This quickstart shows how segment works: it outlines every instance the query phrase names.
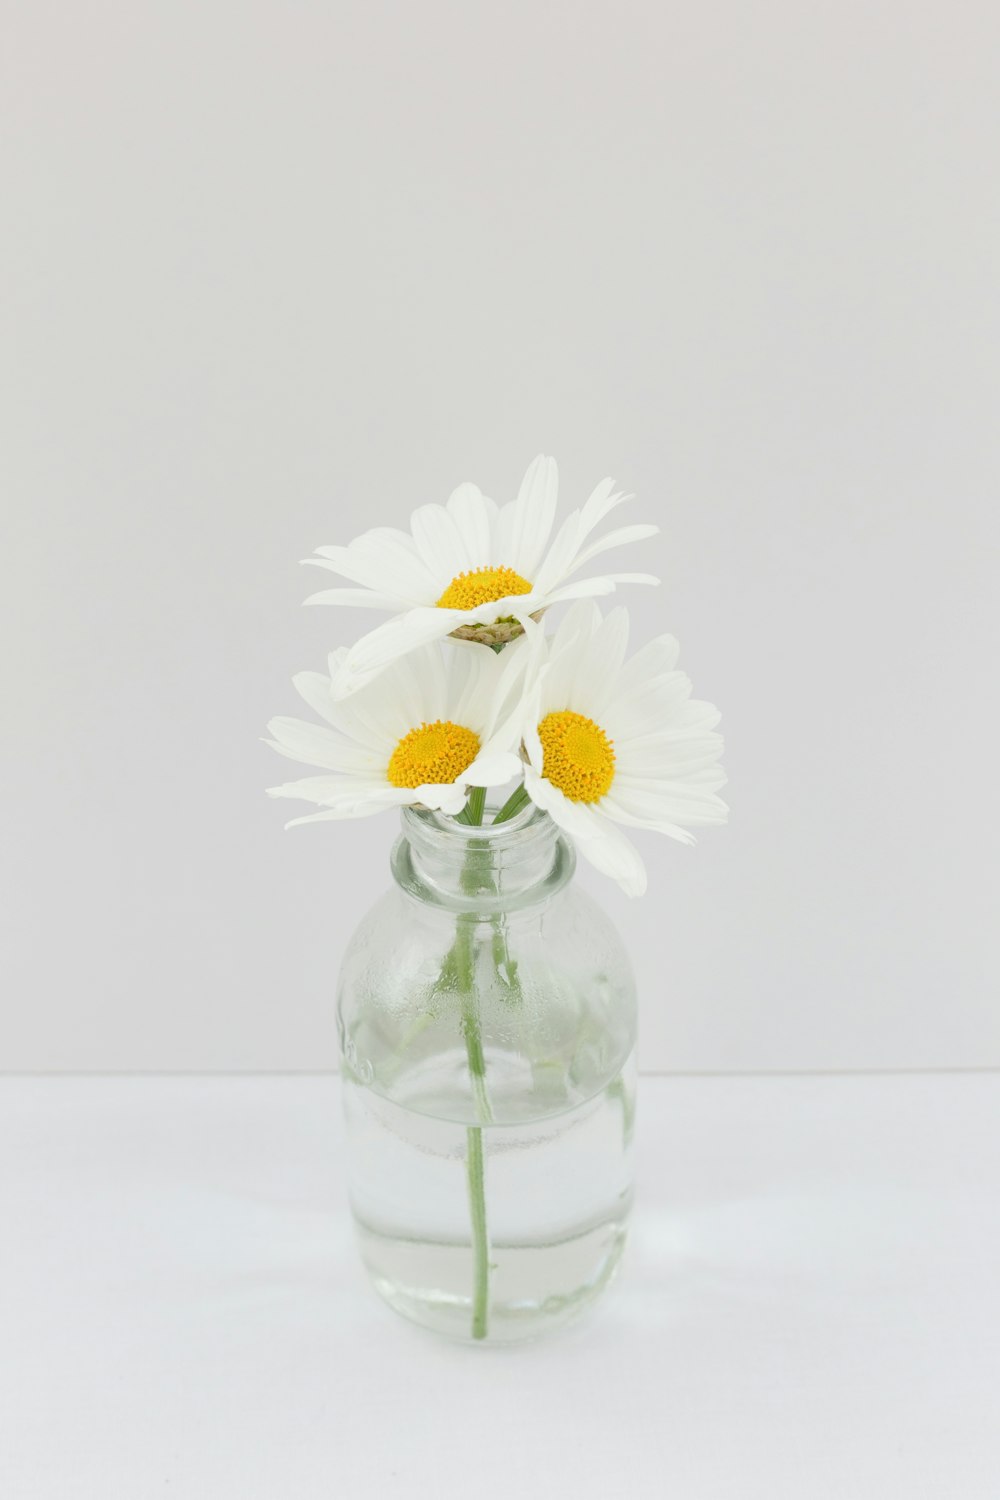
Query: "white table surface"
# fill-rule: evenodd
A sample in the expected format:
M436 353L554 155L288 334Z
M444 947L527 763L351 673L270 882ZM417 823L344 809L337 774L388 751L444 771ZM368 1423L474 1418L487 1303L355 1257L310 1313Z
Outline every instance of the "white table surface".
M320 1076L0 1079L0 1313L0 1493L4 1500L326 1500L640 1497L647 1500L998 1500L1000 1485L1000 1075L642 1079L640 1100L638 1208L620 1282L589 1320L547 1342L515 1349L454 1347L401 1321L369 1292L353 1248L344 1192L337 1080Z

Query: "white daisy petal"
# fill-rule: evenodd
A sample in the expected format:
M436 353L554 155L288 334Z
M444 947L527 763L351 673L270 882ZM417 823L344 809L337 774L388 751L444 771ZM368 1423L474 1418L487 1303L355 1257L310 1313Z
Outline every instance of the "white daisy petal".
M580 511L574 511L567 517L539 566L535 580L535 586L539 593L545 593L562 579L567 577L578 554L583 536Z
M330 653L328 661L329 675L308 672L297 674L292 681L305 701L343 737L378 754L384 747L387 738L384 728L372 722L370 710L366 712L363 700L339 701L333 699L331 681L337 676L347 652L345 647Z
M646 888L642 861L619 825L647 828L690 844L689 828L721 824L729 812L717 794L726 778L719 763L723 738L714 731L719 715L712 705L690 698L691 686L685 674L675 669L677 646L672 637L660 637L626 662L627 614L619 608L603 620L596 604L582 600L573 605L547 645L526 704L524 743L528 758L524 774L527 794L578 840L581 852L596 866L614 876L631 895Z
M624 582L653 586L659 586L660 580L656 575L643 572L615 572L604 576L609 578L616 584Z
M580 660L589 648L589 643L599 626L602 618L597 605L587 598L575 602L559 624L549 646L546 660L540 671L540 707L543 713L555 708L567 707Z
M624 664L619 681L619 693L621 697L632 691L642 692L649 679L663 675L675 669L679 653L679 644L675 637L662 634L646 643Z
M481 737L495 689L497 659L493 652L474 642L458 640L448 642L445 648L449 656L447 678L448 686L446 718L468 725Z
M615 592L615 582L607 576L600 576L562 585L549 593L547 599L548 605L582 599L602 597Z
M332 725L336 724L335 706L332 698L330 680L329 676L318 672L304 671L293 676L293 685L310 708L328 723Z
M625 545L633 542L647 539L659 533L659 527L652 524L637 524L609 532L595 540L577 554L567 570L569 576L595 557L618 546Z
M268 723L272 747L289 758L307 764L335 771L350 772L369 772L372 768L373 756L371 751L352 743L329 728L290 718L278 717Z
M427 504L414 511L411 518L411 528L419 551L428 571L435 578L439 596L451 579L469 568L468 554L463 536L453 516L446 507L435 504Z
M448 783L444 784L423 784L412 791L414 803L454 816L463 809L467 800L467 792L465 786Z
M604 800L609 804L604 810L605 816L615 822L656 832L689 846L695 844L695 839L687 828L666 819L652 821L636 818L626 814L619 804L609 798Z
M511 556L510 565L527 578L533 579L550 536L554 520L558 489L558 473L554 458L539 455L528 468L514 506L511 521Z
M317 556L333 571L353 582L380 593L397 596L413 604L433 602L435 577L424 564L414 538L393 528L376 528L360 535L348 546L324 546L317 549Z
M448 633L460 625L490 625L499 620L520 619L525 613L532 614L545 607L549 601L532 591L526 594L509 595L462 610L441 610L441 614L449 614L454 617Z
M616 778L613 789L601 803L603 809L606 803L608 815L633 825L654 828L667 824L681 823L691 826L711 826L726 822L728 810L724 802L706 787L688 784L679 779L626 784L624 778Z
M465 807L469 786L502 785L518 773L521 763L516 751L522 721L511 713L511 698L517 701L525 654L532 649L530 641L513 649L506 664L484 647L452 642L446 654L437 644L425 645L390 663L380 676L347 699L335 699L333 680L342 673L349 653L340 650L330 655L331 678L315 673L298 674L295 686L326 722L320 725L284 717L270 721L271 745L282 754L333 774L310 777L270 789L274 797L297 797L319 804L330 817L364 816L382 806L424 805L453 815Z
M374 679L391 662L432 640L443 639L464 618L461 611L432 608L421 608L393 618L361 638L349 652L333 685L333 693L336 698L346 697Z
M463 483L450 495L446 508L454 521L464 543L465 555L464 570L470 571L490 565L492 561L490 547L493 526L497 513L497 506L472 483Z
M544 755L537 727L537 723L541 716L540 710L536 709L530 720L526 721L523 733L523 744L529 765L537 775L541 776L544 760Z
M350 806L360 801L367 801L387 787L388 783L373 784L369 789L369 795L363 795L361 777L348 778L342 775L322 775L303 778L267 789L267 796L274 798L296 798L331 807Z
M686 674L676 671L637 681L629 671L630 664L626 663L620 678L618 690L607 707L606 720L612 736L638 740L652 733L686 734L696 731L709 732L719 721L719 712L713 705L690 699L691 684Z
M358 642L336 680L334 695L339 700L363 688L393 661L429 641L461 629L486 631L498 622L520 622L525 615L540 615L553 603L611 593L619 583L658 581L649 574L616 572L579 580L570 578L591 559L614 548L651 536L657 528L645 523L623 527L591 540L591 533L610 511L629 497L615 492L613 480L602 481L582 508L569 514L552 541L559 477L554 459L541 455L530 464L515 500L499 508L470 483L457 486L445 506L430 503L413 511L409 533L386 527L370 529L345 546L321 546L310 562L341 575L356 587L323 590L309 597L308 604L373 608L388 611L393 618ZM499 587L522 586L525 592L496 597ZM439 609L436 601L447 596L449 607ZM458 600L463 608L450 608Z
M688 781L716 766L722 748L721 737L711 734L692 736L668 731L660 734L653 733L637 739L621 738L617 741L616 762L618 778L661 780L682 775ZM714 774L724 774L716 769Z
M600 717L609 698L613 695L617 676L621 669L628 643L628 613L620 606L611 611L592 635L586 652L580 652L570 688L566 706L576 710L578 701L582 705L587 717Z
M284 824L286 830L307 824L331 821L343 821L349 818L357 818L371 816L381 812L394 805L399 805L395 799L381 799L330 808L319 812L295 818Z
M528 767L525 773L525 788L532 800L550 814L554 821L574 838L580 853L598 869L616 879L628 896L642 895L646 888L645 866L638 852L624 834L592 807L566 798L561 791Z
M647 888L647 875L645 865L638 850L621 830L606 819L601 818L599 835L581 845L581 852L597 869L613 877L629 897L643 896Z
M524 685L533 669L538 655L531 633L538 630L532 622L527 622L526 635L505 648L495 660L498 669L483 672L483 688L481 692L481 702L476 703L476 723L482 723L482 735L498 742L514 744L519 741L523 714Z
M591 823L583 804L571 801L530 763L525 769L524 778L525 789L533 802L544 811L548 812L560 826L581 840L591 835Z
M660 580L653 575L634 573L605 574L594 578L580 580L563 585L548 594L547 603L552 604L582 598L606 596L614 591L618 582L627 582L654 585L658 585Z
M520 773L522 763L519 757L508 751L497 750L481 754L463 775L463 786L488 787L504 786Z
M400 596L379 593L361 588L336 588L320 591L305 598L304 605L325 605L339 607L367 608L390 611L408 607L408 601L404 601ZM305 563L315 563L321 566L326 566L318 559L304 559Z
M617 506L635 497L623 492L615 492L615 481L609 477L602 481L591 494L581 511L581 535L586 536Z

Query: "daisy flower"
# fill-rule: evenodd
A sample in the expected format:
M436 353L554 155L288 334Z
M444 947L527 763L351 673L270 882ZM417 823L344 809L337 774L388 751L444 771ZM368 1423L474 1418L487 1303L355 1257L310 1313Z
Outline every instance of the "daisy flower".
M347 649L330 654L329 675L305 671L292 679L300 695L325 723L321 724L281 716L269 722L270 744L283 755L326 772L269 789L270 796L299 798L318 804L322 811L293 820L293 824L368 815L392 806L419 805L456 815L464 807L469 787L502 785L522 769L516 750L520 732L527 645L521 642L502 656L471 645L456 645L446 660L439 646L427 645L388 667L381 677L344 703L334 698L331 683L341 668Z
M676 668L678 642L669 635L652 640L627 661L628 615L621 607L603 618L597 606L587 600L571 609L546 646L539 630L532 646L543 656L527 699L525 792L575 839L581 853L602 871L616 878L628 895L641 895L646 887L646 868L622 826L653 829L690 844L693 840L687 828L726 822L728 808L716 794L727 780L718 763L723 739L714 731L721 715L711 704L692 700L690 679Z
M378 675L390 662L428 642L451 635L495 645L522 634L524 620L561 601L610 593L620 581L657 583L651 575L613 572L576 580L575 575L592 560L610 549L653 536L659 528L648 523L623 526L592 539L592 533L610 512L631 496L615 491L613 479L605 479L582 507L569 514L553 537L557 496L557 469L554 459L540 456L529 466L516 500L499 507L470 482L458 486L445 505L427 504L412 512L409 532L381 527L366 532L346 546L322 546L309 561L350 581L354 587L339 587L311 595L305 603L356 606L388 611L394 616L358 641L344 656L334 681L334 697L344 698Z

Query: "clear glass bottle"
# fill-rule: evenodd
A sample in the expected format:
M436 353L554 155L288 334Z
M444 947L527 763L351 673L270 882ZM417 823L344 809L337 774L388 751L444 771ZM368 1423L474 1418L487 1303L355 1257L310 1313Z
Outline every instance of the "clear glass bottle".
M622 1254L631 1199L631 1144L635 1094L635 992L628 956L605 912L573 883L575 852L547 815L530 806L506 823L471 828L429 811L408 809L391 859L395 885L362 921L342 961L338 1010L352 1206L363 1257L376 1289L395 1309L419 1323L457 1338L509 1341L536 1336L575 1317L609 1282Z

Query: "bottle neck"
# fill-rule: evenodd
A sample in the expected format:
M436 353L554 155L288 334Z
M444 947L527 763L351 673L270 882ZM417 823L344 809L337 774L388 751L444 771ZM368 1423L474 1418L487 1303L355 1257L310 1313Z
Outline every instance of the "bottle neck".
M489 821L495 809L487 808L483 826L462 825L449 817L424 809L403 809L401 835L393 849L390 862L395 880L406 893L425 903L454 911L487 915L520 909L544 902L568 882L575 868L575 851L547 814L531 805L513 818L494 827Z

